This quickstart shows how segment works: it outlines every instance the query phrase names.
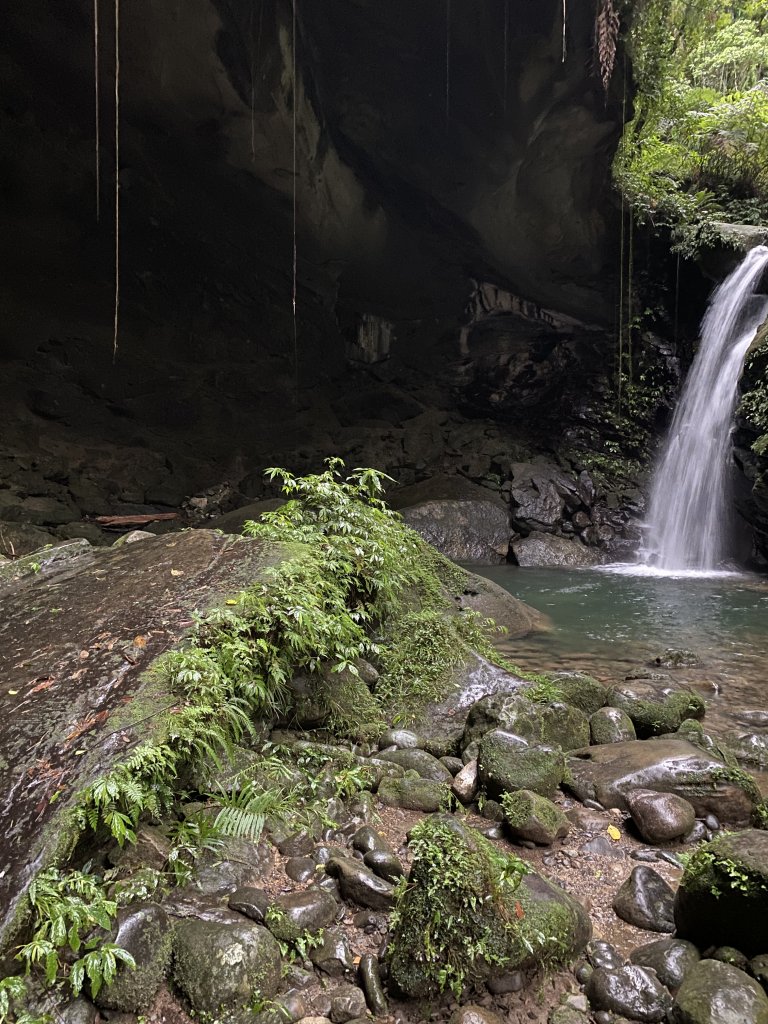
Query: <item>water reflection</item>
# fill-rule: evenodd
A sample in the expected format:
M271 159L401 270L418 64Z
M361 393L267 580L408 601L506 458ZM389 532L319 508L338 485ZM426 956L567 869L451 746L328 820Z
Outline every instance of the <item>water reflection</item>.
M672 670L673 680L695 685L710 702L708 716L711 726L733 727L740 709L766 706L766 635L768 631L768 582L762 577L738 573L674 574L645 570L641 567L615 566L581 570L525 569L511 566L483 567L482 573L550 617L554 630L508 643L509 656L522 668L530 670L575 669L587 671L608 682L618 682L639 665L650 665L666 648L691 649L701 658L699 667Z

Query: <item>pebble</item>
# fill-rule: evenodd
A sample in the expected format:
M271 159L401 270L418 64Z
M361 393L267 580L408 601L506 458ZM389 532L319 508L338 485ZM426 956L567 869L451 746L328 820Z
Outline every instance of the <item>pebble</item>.
M657 851L647 848L639 848L630 852L630 857L635 860L643 862L654 862L658 860Z
M487 986L490 992L495 995L519 992L524 988L524 980L522 972L518 971L513 971L488 979Z
M401 863L393 852L386 850L374 849L366 853L363 858L364 864L372 870L379 876L389 882L396 883L405 873Z

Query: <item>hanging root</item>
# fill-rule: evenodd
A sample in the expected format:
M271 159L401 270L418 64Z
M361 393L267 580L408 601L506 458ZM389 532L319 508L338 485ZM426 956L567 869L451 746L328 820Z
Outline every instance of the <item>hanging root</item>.
M119 35L119 8L120 0L115 0L115 65L114 80L115 102L115 188L114 192L115 210L115 251L114 316L113 353L113 362L116 357L118 345L119 312L120 300L120 219L119 140L120 68Z
M95 104L95 199L96 221L100 222L100 98L99 75L99 33L98 0L93 0L94 28L94 82Z
M616 55L620 24L619 16L614 4L614 0L599 0L595 22L595 55L597 68L605 91L607 91L614 68Z

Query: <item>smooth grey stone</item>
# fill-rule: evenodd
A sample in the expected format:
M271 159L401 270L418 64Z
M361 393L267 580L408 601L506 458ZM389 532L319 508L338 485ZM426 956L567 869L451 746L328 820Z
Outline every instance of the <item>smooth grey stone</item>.
M609 943L603 940L592 940L587 947L587 957L590 964L594 968L616 969L622 966L624 962L614 947Z
M601 707L590 716L590 739L593 744L603 744L619 742L636 739L635 727L628 715L620 709L611 707Z
M418 734L410 730L402 729L387 729L379 738L379 750L391 747L401 749L418 749L423 747L423 740Z
M256 988L265 999L274 996L280 983L282 962L278 942L265 927L246 921L234 926L221 925L192 919L180 922L175 931L173 970L174 980L196 1013L218 1015L223 1012L244 1010ZM204 969L205 965L215 965L215 971Z
M344 1024L357 1018L364 1018L367 1011L367 1005L365 996L361 989L355 986L348 985L335 990L331 994L331 1003L330 1018L333 1024Z
M132 970L119 963L115 979L108 985L101 988L95 1001L100 1008L136 1014L150 1006L161 983L171 958L173 926L164 909L156 904L134 904L118 912L114 942L133 956L137 966Z
M358 972L360 983L370 1010L375 1017L384 1017L388 1012L388 1005L383 987L377 958L370 954L366 954L361 957Z
M386 838L373 828L366 825L356 830L352 837L352 844L353 848L365 854L372 851L378 851L387 853L394 856L395 852L391 845Z
M414 771L422 778L437 782L450 783L453 777L441 762L431 754L424 750L412 748L407 749L379 752L379 760L390 762L399 765L406 771Z
M318 970L331 977L341 977L354 968L354 961L345 934L337 928L330 928L325 930L321 945L309 951L309 958Z
M315 845L315 841L311 835L306 831L302 831L291 835L281 842L277 843L277 847L280 854L286 857L296 857L309 855L313 852Z
M279 914L267 913L268 928L279 941L293 942L306 932L316 933L320 929L331 925L336 918L337 904L330 894L316 886L309 889L280 896L274 901L269 911L276 910Z
M228 907L232 910L244 915L259 924L263 923L266 912L269 905L269 897L264 890L254 887L243 887L232 893L228 902Z
M463 761L458 757L446 755L439 758L440 761L452 776L456 776L463 766Z
M326 872L337 878L342 897L363 906L379 910L389 910L394 905L394 889L392 884L377 876L367 868L348 858L332 858L326 866Z
M363 860L365 865L382 878L391 883L396 883L400 877L404 876L404 870L397 856L384 850L372 850L365 854Z
M690 968L700 960L700 953L693 944L684 940L673 938L663 938L639 947L632 951L629 958L632 963L654 970L661 983L671 990L679 988Z
M610 970L602 967L595 970L586 983L586 994L594 1010L616 1013L647 1024L657 1024L664 1020L673 1000L651 970L631 964L627 964L621 967Z
M449 1019L448 1024L502 1024L502 1018L496 1013L486 1006L475 1003L469 1003L460 1006L454 1011Z
M300 883L309 880L315 873L316 866L314 861L308 857L293 857L288 859L285 865L285 871L289 878Z
M685 798L672 793L663 793L647 790L638 790L627 795L626 802L634 823L644 841L654 844L678 840L690 832L694 826L696 819L694 808Z
M620 918L630 924L650 931L671 933L675 930L674 913L674 893L668 884L656 871L645 865L638 865L633 869L629 878L622 884L613 901L613 909Z

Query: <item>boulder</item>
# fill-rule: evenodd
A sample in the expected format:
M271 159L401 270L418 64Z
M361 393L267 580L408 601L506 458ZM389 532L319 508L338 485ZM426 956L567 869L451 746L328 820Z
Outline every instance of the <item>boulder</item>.
M652 844L669 842L680 839L690 833L694 826L696 818L694 808L687 800L672 793L661 793L645 790L639 790L627 794L626 801L633 821L643 839Z
M663 938L634 949L630 954L630 962L653 970L662 984L672 991L679 988L688 972L700 959L699 951L691 942L675 938Z
M760 985L746 973L731 965L714 960L704 959L690 968L681 986L669 1014L670 1024L768 1024L768 998Z
M391 751L381 751L377 756L379 760L392 762L399 765L406 771L414 771L422 778L444 783L452 781L453 776L439 760L425 750L415 749L403 749Z
M306 932L315 933L333 923L337 912L337 904L332 896L315 887L308 889L279 896L270 907L266 916L267 925L272 934L280 941L293 942Z
M628 810L627 796L639 789L673 793L687 800L693 807L698 818L713 813L721 822L741 828L750 823L760 798L755 784L746 774L729 768L724 762L685 740L673 739L660 739L651 741L629 741L590 747L569 758L567 786L581 801L588 799L597 801L605 807Z
M399 778L386 778L381 781L378 790L379 799L387 806L397 807L429 813L443 808L450 797L450 791L445 784L421 778L414 774L409 774Z
M463 738L463 747L481 738L491 730L500 729L519 737L526 742L558 746L565 750L572 750L588 745L590 735L589 722L585 714L576 707L561 702L541 703L528 699L522 690L520 693L496 693L483 697L472 706L468 715Z
M664 1021L672 999L651 970L628 963L615 969L597 968L590 976L586 985L586 993L593 1009L622 1015L632 1020L654 1024Z
M663 878L654 870L643 863L633 868L629 878L622 884L613 901L613 909L620 918L636 927L658 932L670 933L676 930L673 911L674 903L674 892Z
M156 904L134 905L119 912L117 920L117 929L113 941L133 956L136 966L133 970L119 962L115 980L101 988L95 1001L98 1008L126 1013L140 1013L149 1007L163 979L171 957L173 941L173 926L164 909Z
M553 797L565 774L565 759L561 749L541 745L525 746L519 738L502 730L496 729L486 734L480 742L478 760L478 777L482 788L493 798L498 798L502 793L525 789L549 798Z
M525 567L537 566L542 567L563 567L574 568L585 567L601 564L606 560L605 555L597 549L585 546L580 540L565 538L539 532L532 532L529 536L512 542L512 552L518 565Z
M608 696L609 688L588 674L576 672L559 672L548 674L547 678L559 692L558 700L577 708L586 714L591 715L605 704Z
M480 984L491 976L525 965L566 959L585 946L591 931L589 919L581 905L561 889L533 873L521 874L529 868L522 862L504 855L479 833L450 815L435 815L419 823L409 834L413 858L408 887L401 893L397 906L397 917L388 951L390 985L406 996L423 999L435 995L447 985Z
M660 685L652 682L639 681L612 688L608 695L608 704L625 712L634 724L637 736L641 738L675 732L685 719L700 719L704 716L705 706L703 699L692 690Z
M536 631L544 631L552 627L545 615L517 598L493 581L476 574L467 572L462 593L452 595L461 611L472 611L484 618L493 619L496 625L504 629L504 639L516 639Z
M559 808L546 798L528 790L520 790L512 793L505 794L502 801L507 828L513 837L530 841L540 845L551 845L556 839L565 837L570 829L570 822Z
M400 510L405 522L438 550L452 560L469 564L482 565L503 564L507 558L511 530L506 510L490 500L439 499L426 501Z
M256 992L262 998L268 999L275 995L280 984L281 966L280 948L277 941L265 927L248 922L231 925L188 919L177 925L174 947L174 980L196 1013L218 1015L245 1010Z
M679 937L688 939L702 948L713 946L732 945L751 958L768 950L768 831L749 829L741 832L720 835L711 841L698 847L689 860L675 898L674 917Z
M633 722L625 712L615 707L601 707L590 716L590 735L592 744L598 744L622 742L636 739L636 732Z

